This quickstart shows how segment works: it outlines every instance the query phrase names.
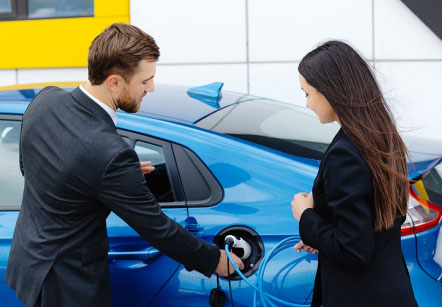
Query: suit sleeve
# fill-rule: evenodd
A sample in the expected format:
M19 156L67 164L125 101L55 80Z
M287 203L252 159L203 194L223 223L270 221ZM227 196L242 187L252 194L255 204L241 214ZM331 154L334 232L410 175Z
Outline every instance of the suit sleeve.
M185 265L187 269L196 270L209 277L215 271L219 261L220 252L217 247L195 237L163 213L158 203L147 187L144 177L141 172L138 157L133 149L127 148L118 153L108 165L102 178L98 193L98 197L101 202L120 217L147 241L167 256Z
M19 167L23 177L24 175L24 169L22 156L22 152L21 148L22 148L21 142L21 138L23 127L24 115L22 117L20 132L19 147ZM32 100L29 104L24 114L26 113L26 112L29 107L34 101L36 97L45 91L51 88L53 88L53 86L48 86L41 90Z
M308 209L303 212L299 223L301 237L304 243L317 249L321 255L333 262L347 266L359 266L369 263L374 253L374 238L371 201L372 186L371 179L371 172L357 149L340 146L331 149L324 160L323 176L327 205L332 213L331 218L326 220L313 209Z

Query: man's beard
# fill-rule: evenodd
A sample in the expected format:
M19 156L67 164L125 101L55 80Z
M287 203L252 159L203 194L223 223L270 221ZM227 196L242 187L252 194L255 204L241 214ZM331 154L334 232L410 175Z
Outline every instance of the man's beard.
M122 110L128 113L134 113L138 112L139 108L139 105L136 99L133 99L130 95L128 90L127 89L123 89L123 90L119 97L116 99L117 107Z

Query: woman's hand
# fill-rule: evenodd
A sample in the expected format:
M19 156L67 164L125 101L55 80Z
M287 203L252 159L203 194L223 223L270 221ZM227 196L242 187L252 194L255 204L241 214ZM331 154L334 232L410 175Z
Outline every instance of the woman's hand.
M305 210L309 208L313 208L313 206L314 202L312 193L308 194L304 192L300 192L302 193L295 194L294 197L293 201L291 203L293 215L296 220L299 221L301 216L304 211Z
M303 241L299 241L294 247L300 254L301 250L302 249L307 252L310 252L314 254L318 253L318 250L313 248L309 246L304 244Z

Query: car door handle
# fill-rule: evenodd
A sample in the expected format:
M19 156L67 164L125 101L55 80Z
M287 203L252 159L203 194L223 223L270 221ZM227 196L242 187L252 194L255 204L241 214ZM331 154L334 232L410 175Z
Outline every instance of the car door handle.
M108 254L108 259L111 260L133 260L146 261L150 261L160 256L161 252L157 249L153 247L149 247L142 250L130 251L109 251Z

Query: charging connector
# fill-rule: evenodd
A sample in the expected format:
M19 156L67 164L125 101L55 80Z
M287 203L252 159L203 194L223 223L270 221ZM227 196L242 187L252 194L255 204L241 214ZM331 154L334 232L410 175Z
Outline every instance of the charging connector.
M247 241L240 237L236 237L233 235L227 235L225 238L225 243L229 245L229 248L234 248L241 249L243 250L243 254L240 258L243 260L245 260L249 258L251 254L251 247L249 243Z

